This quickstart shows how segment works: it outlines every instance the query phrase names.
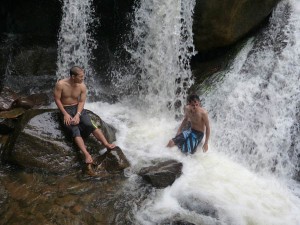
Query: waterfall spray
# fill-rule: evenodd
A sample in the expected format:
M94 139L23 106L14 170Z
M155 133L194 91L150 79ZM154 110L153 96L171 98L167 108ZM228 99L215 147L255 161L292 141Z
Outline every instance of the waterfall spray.
M130 52L135 68L135 76L131 82L137 90L139 97L139 102L143 105L149 106L157 112L165 110L167 106L174 109L177 104L177 112L182 114L181 107L186 96L187 90L193 82L191 75L190 64L190 59L195 53L192 34L192 17L195 1L167 0L162 1L158 0L142 0L139 7L135 9L135 18L133 24L133 39L130 46L126 48Z
M96 48L98 43L93 39L91 31L91 27L97 24L97 20L94 15L94 10L92 6L92 0L64 0L62 9L63 13L59 35L58 42L58 49L57 72L57 79L60 79L69 76L69 70L71 66L76 65L84 68L87 80L87 83L93 83L92 70L89 63L92 58L92 50Z
M268 27L254 42L249 52L243 51L239 54L245 54L247 58L239 67L235 66L225 76L224 82L220 83L215 90L205 96L205 106L210 112L214 129L212 136L214 146L217 151L224 152L247 165L254 171L262 173L271 173L281 177L293 177L295 171L299 170L299 130L299 122L297 118L299 114L299 100L300 95L299 80L299 75L300 23L299 13L294 13L296 2L290 1L294 5L292 11L290 2L282 1L274 12ZM241 64L242 55L236 58L236 64Z

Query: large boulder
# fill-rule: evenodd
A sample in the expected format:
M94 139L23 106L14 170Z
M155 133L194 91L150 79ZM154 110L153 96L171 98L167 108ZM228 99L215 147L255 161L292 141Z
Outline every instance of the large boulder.
M4 159L25 168L42 170L48 172L52 172L57 173L66 172L79 166L84 158L73 142L71 137L64 130L59 118L59 111L55 109L33 109L27 111L22 117L13 134L9 139L7 143L4 147L3 155ZM110 143L115 140L115 135L116 129L102 121L100 117L90 111L88 111L91 118L96 125L99 126ZM100 149L104 148L92 135L86 138L86 144L90 153L93 155L97 155Z
M194 43L197 51L203 52L230 45L234 43L255 28L265 20L279 1L280 0L226 0L222 1L216 0L196 0L196 4L194 12L194 21L193 25L194 39Z

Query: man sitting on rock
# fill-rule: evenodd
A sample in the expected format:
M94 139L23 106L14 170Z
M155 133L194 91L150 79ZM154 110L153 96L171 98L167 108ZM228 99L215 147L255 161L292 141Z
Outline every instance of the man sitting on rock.
M108 142L100 129L99 129L92 123L90 118L85 109L84 111L84 106L86 99L87 93L87 89L84 83L84 70L77 66L75 66L70 69L70 77L61 80L56 83L54 91L54 96L55 102L62 114L65 127L70 130L74 139L76 144L85 156L85 162L88 164L92 164L93 160L91 156L87 150L84 142L82 136L83 131L85 135L92 133L103 145L109 149L115 148L115 145Z

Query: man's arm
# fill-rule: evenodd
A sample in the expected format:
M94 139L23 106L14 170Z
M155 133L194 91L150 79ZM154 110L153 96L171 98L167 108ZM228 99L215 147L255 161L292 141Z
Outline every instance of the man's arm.
M81 113L84 107L86 101L87 93L87 89L85 85L86 84L82 84L82 90L78 104L77 111L77 113Z
M185 106L184 109L184 118L179 128L178 129L177 133L175 134L177 135L182 132L183 128L186 127L186 126L188 122L188 106Z
M68 125L70 125L72 118L66 111L63 106L62 102L61 101L62 88L62 84L59 82L57 82L56 86L55 84L54 95L54 99L57 106L64 116L64 123Z
M208 142L210 135L210 126L207 112L206 111L203 115L203 118L206 130L205 135L205 141L203 147L205 153L208 149Z
M77 125L80 121L80 117L82 110L83 112L85 102L86 100L87 94L87 90L85 84L82 84L81 93L78 101L77 112L73 119L72 120L73 124Z

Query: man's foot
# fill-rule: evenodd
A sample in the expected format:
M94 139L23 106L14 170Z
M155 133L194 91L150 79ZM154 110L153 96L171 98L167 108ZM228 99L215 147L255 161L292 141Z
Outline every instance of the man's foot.
M85 161L85 163L89 164L93 164L93 160L91 156L89 155L87 155Z
M111 150L117 146L114 144L109 144L109 143L106 145L104 146L108 149Z

